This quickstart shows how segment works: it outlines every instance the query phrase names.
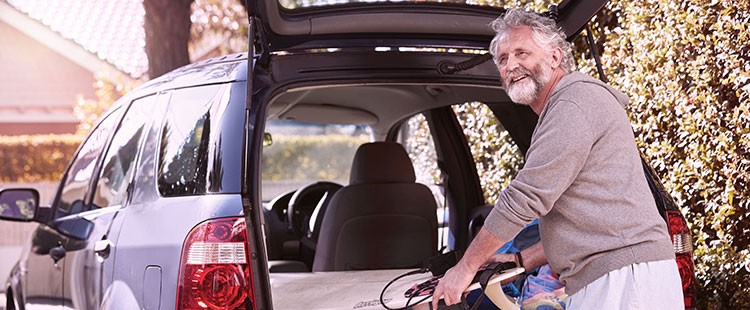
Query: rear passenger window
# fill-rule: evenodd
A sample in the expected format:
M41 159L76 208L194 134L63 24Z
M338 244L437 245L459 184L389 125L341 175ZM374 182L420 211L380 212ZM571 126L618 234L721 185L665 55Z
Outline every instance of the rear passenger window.
M222 144L242 144L234 138L223 142L224 132L231 132L235 136L242 133L242 124L237 128L227 128L225 118L234 120L238 117L226 112L230 97L230 85L210 85L176 90L172 93L162 129L158 163L158 188L162 196L179 196L201 194L209 192L239 192L239 178L228 179L225 175L237 176L230 170L238 171L240 167L238 156L230 154L230 158L224 157L228 153L222 151Z
M484 103L472 102L452 106L462 127L474 159L486 202L492 204L496 203L499 192L510 183L524 164L524 156L516 144L502 125L489 108Z
M127 112L113 138L104 160L93 198L93 207L100 208L122 204L127 198L127 189L135 169L135 160L139 147L145 124L149 120L155 104L155 96L150 96L133 102Z

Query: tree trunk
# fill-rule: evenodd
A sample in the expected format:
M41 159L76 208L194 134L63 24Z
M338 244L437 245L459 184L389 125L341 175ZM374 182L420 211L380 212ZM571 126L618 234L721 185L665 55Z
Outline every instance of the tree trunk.
M191 20L190 20L192 0L144 0L145 19L144 24L146 44L145 48L149 64L148 73L150 80L179 67L190 63L188 44L190 37Z

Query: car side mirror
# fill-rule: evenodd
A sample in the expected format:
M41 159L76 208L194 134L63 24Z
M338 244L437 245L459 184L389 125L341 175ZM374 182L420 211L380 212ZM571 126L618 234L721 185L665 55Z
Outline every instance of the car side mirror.
M56 217L53 221L49 223L49 226L57 230L61 234L68 237L79 240L86 240L93 230L94 224L92 221L82 216L82 212L85 206L83 200L77 199L71 203L69 210L72 214L69 215Z
M14 221L29 222L34 220L39 206L39 194L36 189L26 188L17 188L15 189L5 189L0 192L0 219Z
M56 220L58 223L54 225L57 230L64 235L70 237L74 239L82 240L86 240L90 235L93 230L94 224L93 222L85 218L76 215L71 217L66 217Z

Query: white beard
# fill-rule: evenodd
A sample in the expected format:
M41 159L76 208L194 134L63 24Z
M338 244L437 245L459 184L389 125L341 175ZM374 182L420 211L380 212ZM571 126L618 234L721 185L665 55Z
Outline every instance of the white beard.
M541 64L533 68L533 72L520 67L512 72L508 73L508 80L518 75L523 74L527 75L526 79L513 83L505 83L506 85L510 84L507 88L507 92L511 100L516 103L525 105L529 105L537 98L543 87L545 85L549 82L551 76L552 70L547 64Z

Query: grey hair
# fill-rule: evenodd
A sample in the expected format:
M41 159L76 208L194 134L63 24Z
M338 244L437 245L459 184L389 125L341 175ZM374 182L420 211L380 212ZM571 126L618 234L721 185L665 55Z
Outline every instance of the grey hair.
M574 57L573 57L571 44L565 40L565 36L561 29L557 27L555 23L552 19L541 16L535 13L516 8L512 8L489 24L496 34L490 44L489 51L493 56L493 60L497 66L497 57L496 52L499 42L509 34L514 29L520 27L529 27L532 31L532 38L538 45L546 49L546 53L555 48L560 48L562 51L562 57L560 67L565 73L573 72L576 66Z

